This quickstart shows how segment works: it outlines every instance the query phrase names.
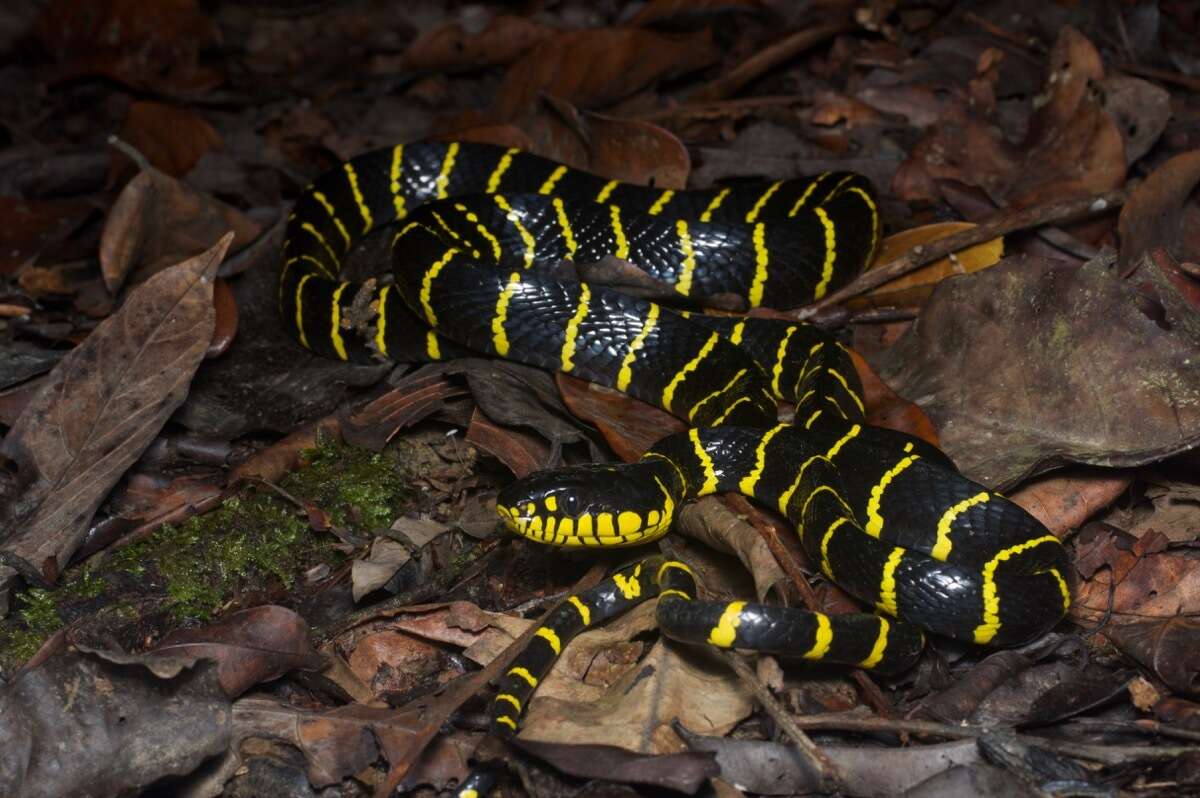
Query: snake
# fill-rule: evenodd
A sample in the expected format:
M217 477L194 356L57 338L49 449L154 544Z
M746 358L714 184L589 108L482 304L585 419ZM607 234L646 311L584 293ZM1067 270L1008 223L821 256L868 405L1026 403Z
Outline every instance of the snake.
M706 495L736 491L780 513L795 529L814 568L875 612L834 615L744 601L703 601L694 571L684 562L655 556L618 570L593 588L568 597L539 623L528 644L500 679L490 715L495 734L512 734L532 693L572 636L654 596L658 626L669 638L727 648L753 649L895 673L911 668L923 649L924 631L977 645L1014 646L1038 638L1060 621L1070 607L1067 555L1059 539L1019 505L962 474L943 451L916 436L866 423L862 387L847 347L818 326L776 319L704 313L703 307L735 296L744 308L790 308L820 299L853 278L873 257L882 236L878 203L868 180L852 171L684 191L615 181L524 151L481 143L421 141L367 152L322 174L300 195L286 224L278 303L283 323L301 344L319 354L360 363L401 358L439 361L470 350L598 382L657 406L686 422L687 431L663 438L634 463L578 465L534 473L501 489L496 510L509 529L530 541L566 547L636 546L665 535L685 503ZM342 272L347 254L369 233L384 227L391 236L392 279L348 280ZM581 266L607 260L638 266L659 292L652 298L580 279ZM779 402L795 407L790 419L780 423Z

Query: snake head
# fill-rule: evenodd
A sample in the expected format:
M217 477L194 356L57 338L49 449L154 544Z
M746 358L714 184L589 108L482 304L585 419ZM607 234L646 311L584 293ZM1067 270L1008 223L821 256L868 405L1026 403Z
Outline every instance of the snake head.
M653 464L643 462L627 465L585 465L537 472L506 487L497 498L497 512L508 527L518 535L546 544L565 546L625 546L646 543L665 534L673 520L676 498Z

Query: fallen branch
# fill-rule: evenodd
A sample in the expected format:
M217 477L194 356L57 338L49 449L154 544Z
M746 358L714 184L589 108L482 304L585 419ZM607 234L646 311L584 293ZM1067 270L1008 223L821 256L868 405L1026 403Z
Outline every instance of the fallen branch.
M1010 212L1003 212L972 228L914 248L902 256L862 274L849 284L815 303L788 313L789 317L801 320L811 319L831 306L860 295L953 253L1018 230L1071 221L1088 216L1110 211L1123 205L1127 197L1125 190L1114 190L1094 196L1049 202Z
M824 715L807 716L793 718L794 724L803 729L863 732L883 732L917 734L953 739L967 739L1008 734L1023 744L1054 752L1062 755L1110 765L1126 764L1133 759L1145 761L1163 761L1187 754L1200 754L1200 746L1151 746L1117 745L1111 746L1087 744L1035 736L1001 728L947 724L929 721L868 717L847 713L832 713Z
M796 723L794 718L778 701L761 681L747 663L735 652L727 650L717 650L733 671L751 688L764 709L792 741L807 761L810 767L820 780L820 792L827 793L838 791L841 786L841 779L837 768L821 750Z

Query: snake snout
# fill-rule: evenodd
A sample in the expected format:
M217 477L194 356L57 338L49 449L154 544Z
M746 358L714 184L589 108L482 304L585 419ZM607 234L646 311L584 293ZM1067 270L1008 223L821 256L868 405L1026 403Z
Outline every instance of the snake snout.
M601 466L589 465L536 473L505 488L497 498L497 512L506 525L518 535L544 543L566 546L632 545L647 542L665 534L672 520L674 505L654 481L632 472L637 466Z

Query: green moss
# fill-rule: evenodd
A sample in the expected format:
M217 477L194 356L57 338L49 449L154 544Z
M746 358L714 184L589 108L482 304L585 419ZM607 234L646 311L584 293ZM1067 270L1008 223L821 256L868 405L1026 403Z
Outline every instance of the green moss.
M20 625L0 633L0 645L8 656L19 661L24 661L34 654L44 641L64 625L57 611L57 601L54 591L37 588L33 588L17 595L15 617Z
M389 526L396 516L396 512L411 496L406 472L400 465L403 456L392 451L377 453L343 446L323 439L315 448L306 452L307 467L290 475L284 486L291 494L305 497L328 513L333 524L351 528L366 533Z
M229 498L218 509L175 525L164 525L147 539L125 547L89 567L69 570L57 591L30 589L18 597L16 612L0 626L0 668L24 660L71 616L70 606L83 607L75 616L122 625L164 615L168 626L181 622L209 620L223 607L248 591L272 596L293 588L296 575L315 562L341 562L333 535L311 532L305 512L275 492L264 489ZM376 454L325 441L305 455L310 465L283 480L282 491L325 512L333 524L365 538L400 515L412 495L401 457L392 452ZM152 633L165 631L159 622L149 622Z

